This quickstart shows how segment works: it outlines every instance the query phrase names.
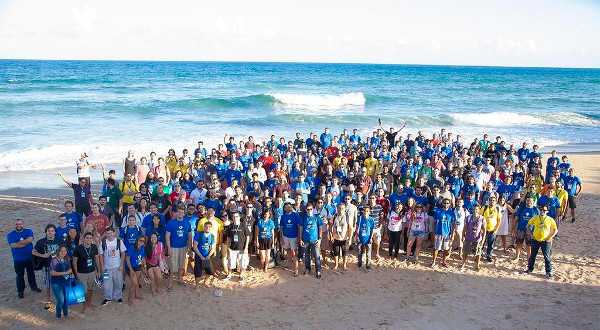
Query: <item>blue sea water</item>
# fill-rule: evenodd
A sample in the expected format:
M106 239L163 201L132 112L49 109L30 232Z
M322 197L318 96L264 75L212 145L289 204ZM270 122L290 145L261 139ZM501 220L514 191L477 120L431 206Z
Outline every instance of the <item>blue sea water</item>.
M428 132L444 127L471 140L487 131L492 136L501 135L509 142L529 141L544 146L562 145L566 150L576 148L595 149L600 142L600 69L582 69L344 64L180 62L62 61L26 61L0 60L0 172L25 171L72 166L79 153L84 150L96 162L118 162L127 150L166 152L169 147L193 147L199 139L211 146L221 143L225 132L241 138L252 135L260 139L272 135L292 137L295 132L319 132L326 126L337 132L343 128L359 128L365 135L377 126L380 117L385 126L398 126L406 120L409 133L421 130Z

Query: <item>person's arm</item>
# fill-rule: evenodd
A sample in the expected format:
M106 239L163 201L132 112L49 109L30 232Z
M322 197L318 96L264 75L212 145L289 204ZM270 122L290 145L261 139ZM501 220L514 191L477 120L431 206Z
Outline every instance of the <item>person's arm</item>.
M51 267L50 274L52 276L62 276L66 275L71 274L73 273L70 267L67 271L61 272L56 271L52 268Z
M170 231L166 230L165 235L165 243L166 251L165 255L168 257L169 257L171 248L170 241L171 235Z
M29 237L15 243L11 243L10 246L13 248L20 248L24 247L29 244L33 242L33 237Z
M302 239L303 226L302 225L298 225L298 235L297 239L298 243L300 246L304 246L304 243Z
M125 260L128 267L128 269L132 270L133 268L131 264L131 262L129 257L126 253L125 255L125 259L127 260Z
M192 251L201 258L202 258L202 256L199 251L197 247L198 243L194 240L192 244Z
M186 250L187 250L191 249L192 245L193 238L192 231L190 231L189 233L188 231L188 236L186 246Z
M125 258L126 258L125 251L124 253L121 249L120 256L120 262L119 271L123 271ZM121 240L121 247L123 247L123 243ZM128 262L130 261L128 260L127 260Z
M96 277L100 277L101 272L102 273L100 265L100 259L99 255L95 255L95 257L94 258L97 266L96 269Z
M73 183L68 180L63 174L62 172L57 172L57 174L67 186L67 187L72 188Z
M271 249L274 249L275 245L275 239L272 239ZM271 237L275 238L275 233L274 229L271 229Z
M72 265L73 269L73 273L77 278L78 273L77 262L78 258L75 256L73 256L73 260Z
M574 197L577 197L580 193L582 189L582 186L580 181L579 183L578 181L577 186L576 192Z

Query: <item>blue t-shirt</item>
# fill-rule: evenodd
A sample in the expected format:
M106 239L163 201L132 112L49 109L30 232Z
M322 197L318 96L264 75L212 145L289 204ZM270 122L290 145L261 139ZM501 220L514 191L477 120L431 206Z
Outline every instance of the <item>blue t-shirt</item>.
M192 231L189 222L182 220L173 219L167 224L166 231L170 233L170 243L171 247L176 248L183 248L187 246L188 238L188 234Z
M143 235L143 233L141 229L141 227L135 226L136 227L132 227L126 226L128 227L121 228L120 231L120 235L119 235L123 241L125 246L127 250L132 249L135 243L139 237Z
M580 179L576 176L566 176L564 179L564 186L566 191L568 192L569 196L573 196L577 193L577 189L578 185L582 185Z
M371 236L373 231L375 227L374 219L371 217L360 216L357 227L358 235L359 242L364 245L365 244L369 244L370 242Z
M141 266L144 259L146 255L144 246L138 247L140 248L136 250L133 245L131 248L127 247L127 249L126 253L129 257L129 260L133 268L137 268Z
M450 189L451 191L455 197L458 197L461 191L464 184L464 182L462 178L453 176L448 179L448 183L452 186L451 187Z
M12 255L14 261L26 261L32 259L33 244L30 243L23 247L17 248L11 247ZM13 244L26 239L30 237L33 238L33 230L25 228L20 231L13 230L7 234L7 240L9 244Z
M302 240L307 243L312 243L316 242L319 238L320 227L324 224L320 216L316 215L310 215L312 216L307 216L303 218L302 225L303 230L302 235Z
M298 234L298 226L300 223L300 215L296 212L290 212L289 214L284 212L281 216L280 221L280 227L282 231L283 236L289 238L297 238Z
M435 230L435 235L441 235L446 237L450 235L452 229L452 225L455 221L455 212L451 209L445 210L441 208L437 208L434 210Z
M270 219L266 221L263 219L259 219L256 224L257 226L258 234L258 238L261 239L272 239L272 235L274 228L274 224L272 220Z
M68 236L69 227L63 227L57 226L56 229L56 237L61 239L65 242Z
M517 230L521 231L525 231L527 227L528 223L529 220L534 216L539 214L539 211L535 206L530 208L526 207L519 207L516 213L517 217Z
M213 245L215 244L215 239L213 234L211 233L200 232L196 232L194 239L197 243L197 246L198 250L203 257L208 257Z
M82 218L80 214L74 211L69 213L65 213L61 214L66 218L66 226L69 228L75 228L79 233L82 220Z
M556 220L557 212L560 208L560 202L558 198L553 196L552 197L548 197L544 195L539 198L537 203L538 207L547 206L548 208L548 216Z
M332 135L328 133L322 133L320 137L320 141L322 145L323 148L326 148L330 146L332 142Z
M153 214L149 214L145 216L142 221L142 227L147 231L151 228L153 227L153 220L152 220L154 215ZM165 219L163 214L159 213L156 214L160 217L159 226L160 224L164 225L165 223Z
M197 215L195 214L191 215L185 215L183 219L190 224L190 228L195 229L193 228L197 228L197 223L199 219Z
M227 182L228 186L231 186L232 181L235 179L239 182L241 182L242 175L240 171L236 169L232 169L230 168L225 171L224 176Z

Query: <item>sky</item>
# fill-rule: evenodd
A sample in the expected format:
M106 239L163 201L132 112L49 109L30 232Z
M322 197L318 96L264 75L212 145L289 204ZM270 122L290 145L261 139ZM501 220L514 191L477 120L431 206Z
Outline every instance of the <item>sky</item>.
M510 66L600 67L600 0L496 0L431 1L379 0L375 1L353 0L259 0L255 1L151 0L0 0L0 59L95 59L120 60L279 61L477 65Z

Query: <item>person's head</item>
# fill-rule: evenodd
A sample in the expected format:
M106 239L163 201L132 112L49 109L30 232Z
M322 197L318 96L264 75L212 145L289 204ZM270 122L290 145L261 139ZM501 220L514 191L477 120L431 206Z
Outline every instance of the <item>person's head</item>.
M105 233L107 240L111 241L115 239L115 229L112 227L108 227L105 232Z
M451 203L450 199L446 198L445 197L442 201L442 205L445 210L446 208L446 210L450 208L451 204Z
M45 231L46 237L50 239L54 239L56 232L56 226L53 224L48 224L47 226L46 224Z
M205 233L209 233L212 227L212 223L210 221L206 221L204 224L203 229Z
M74 205L72 201L70 200L68 200L64 202L64 206L67 212L69 212L69 213L73 211Z
M68 231L68 238L71 238L69 239L73 240L77 237L77 233L78 234L76 229L74 228L70 228Z
M395 205L395 211L398 213L402 211L403 209L403 204L399 201L397 201Z
M345 198L344 196L344 202L345 200L346 204L350 204L352 202L352 198L351 194L346 194Z
M64 245L60 245L58 248L57 252L57 256L59 259L63 259L67 257L67 247Z
M86 178L79 178L78 181L80 186L84 186L83 187L87 185L87 183L88 183Z
M129 204L131 205L128 205L127 210L129 218L133 217L135 220L136 209L134 205L133 204Z
M135 216L128 216L127 225L132 228L136 226L137 225L137 221Z
M127 173L126 177L125 175L125 179L127 182L131 182L133 179L133 175L131 173Z
M190 204L188 205L187 206L187 214L189 215L193 215L195 213L196 209L195 205L191 204Z
M67 223L66 217L62 214L58 216L58 222L60 226L64 228L66 225L66 221Z
M101 197L100 195L98 202L101 207L105 206L107 202L107 196L103 195Z
M376 196L372 195L369 198L369 205L372 206L376 205Z
M488 205L492 206L496 204L497 202L497 197L495 195L491 195L488 200Z
M155 227L159 227L160 225L161 219L160 214L153 214L152 217L153 226Z
M262 213L263 219L265 219L266 220L271 218L272 216L271 210L267 209L265 209L265 211L264 209Z
M183 218L185 214L185 208L183 206L179 206L177 209L176 215L178 220L184 219Z
M145 236L142 235L138 237L135 244L135 247L138 249L144 246L146 240Z
M548 213L549 209L547 205L543 205L545 206L540 207L540 214L542 215L546 215Z
M459 209L460 208L464 206L464 200L460 198L456 199L456 205Z
M93 234L90 232L86 232L83 237L83 242L84 246L88 247L91 246L91 245L93 241Z
M365 217L368 217L370 214L371 209L370 206L367 206L363 207L363 213Z
M151 246L156 246L158 243L158 234L155 232L153 232L150 236L150 243L153 245Z

